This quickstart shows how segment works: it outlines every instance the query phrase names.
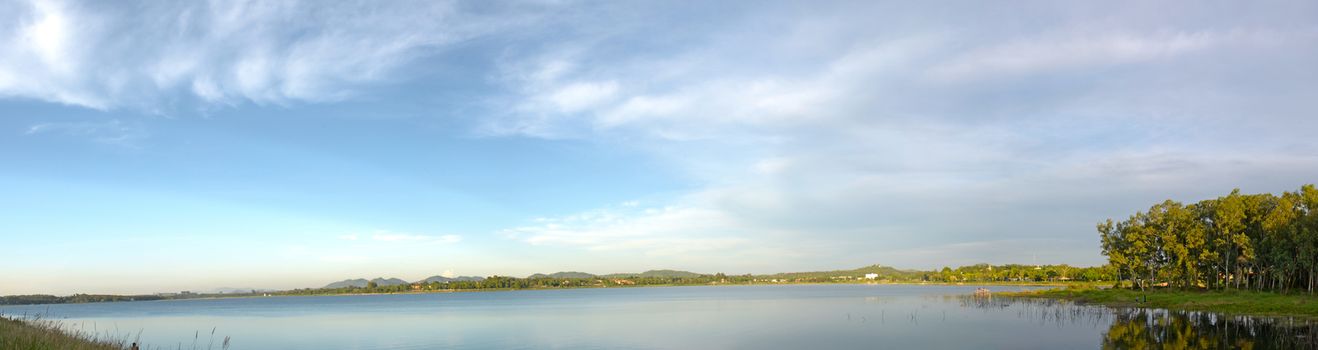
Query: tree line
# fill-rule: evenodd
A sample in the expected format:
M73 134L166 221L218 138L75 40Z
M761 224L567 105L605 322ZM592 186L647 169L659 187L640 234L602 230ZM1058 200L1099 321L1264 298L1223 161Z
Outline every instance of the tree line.
M973 282L1032 282L1113 281L1116 274L1112 266L1074 267L1067 265L1029 265L1013 264L999 265L977 264L954 268L945 267L940 271L899 270L889 267L874 265L852 270L784 273L768 275L754 275L750 274L732 275L721 273L679 277L608 276L556 278L552 277L533 277L523 278L504 276L490 276L480 281L457 281L385 285L381 285L371 282L364 287L353 286L337 288L312 288L296 289L271 293L279 295L359 294L446 291L539 289L609 287L625 287L671 285L763 284L788 283L854 283L863 281L884 282L947 282L952 283ZM872 280L864 277L867 273L873 273L877 276Z
M105 295L76 294L68 296L40 295L16 295L0 296L0 305L54 304L75 303L107 302L122 301L139 301L162 300L167 298L156 295Z
M922 281L957 282L1024 282L1111 281L1115 279L1115 270L1110 265L1090 267L1075 267L1064 264L1056 265L1034 265L1012 264L1000 265L976 264L956 268L944 267L938 271L924 272Z
M965 282L1057 282L1080 281L1112 281L1116 274L1112 266L1086 267L1074 267L1066 265L978 264L938 270L902 270L887 266L874 265L848 270L779 273L762 275L744 274L735 275L722 273L680 276L609 275L584 278L537 276L523 278L504 276L490 276L480 280L474 280L382 285L370 280L365 286L353 286L333 288L306 288L256 293L196 294L166 296L158 295L140 295L130 296L77 294L72 296L30 295L0 296L0 304L43 304L175 299L206 297L232 297L274 295L320 295L500 290L690 285L816 283L901 282L905 283L936 282L960 283ZM865 278L869 274L875 274L875 279Z
M1318 266L1318 191L1312 183L1292 192L1285 192L1279 196L1269 193L1241 194L1238 188L1225 196L1189 204L1167 200L1122 221L1107 220L1097 225L1103 253L1117 272L1119 280L1130 280L1133 288L1145 289L1154 286L1217 289L1247 289L1277 291L1306 291L1312 295L1316 286L1315 271Z
M612 278L599 276L588 278L552 278L548 277L522 278L503 276L490 276L478 281L455 281L405 284L383 286L372 282L364 287L351 286L339 288L297 289L272 293L279 295L302 295L411 292L440 291L534 289L598 287L618 287L656 285L696 285L730 283L750 283L750 275L739 275L735 276L719 273L712 275L702 275L695 277L641 277L637 276Z

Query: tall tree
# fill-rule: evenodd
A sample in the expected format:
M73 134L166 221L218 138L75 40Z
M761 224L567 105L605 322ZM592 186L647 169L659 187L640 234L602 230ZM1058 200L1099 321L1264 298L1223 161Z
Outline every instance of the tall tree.
M1313 294L1318 285L1317 277L1314 272L1318 267L1318 189L1312 184L1302 186L1297 196L1299 204L1299 214L1297 229L1297 241L1299 262L1308 271L1306 280L1309 293Z
M1109 258L1109 264L1115 268L1117 277L1116 279L1119 285L1123 276L1133 276L1129 273L1131 270L1130 259L1128 255L1127 240L1121 235L1121 231L1111 218L1106 221L1098 224L1097 229L1100 233L1100 237L1102 253Z
M1237 266L1236 262L1240 259L1240 247L1248 243L1248 237L1244 232L1244 217L1245 213L1239 189L1234 189L1231 194L1218 200L1212 220L1216 234L1216 239L1215 243L1220 251L1224 252L1223 273L1227 287L1233 282L1238 283L1239 278L1235 276L1236 271L1232 268Z
M1096 225L1103 253L1119 276L1129 278L1136 287L1143 289L1154 283L1165 282L1185 288L1196 288L1202 283L1209 288L1243 288L1284 291L1298 289L1313 293L1318 287L1318 187L1306 185L1295 192L1284 192L1280 197L1269 193L1244 195L1238 189L1225 196L1188 205L1169 200L1157 204L1122 221L1107 220Z

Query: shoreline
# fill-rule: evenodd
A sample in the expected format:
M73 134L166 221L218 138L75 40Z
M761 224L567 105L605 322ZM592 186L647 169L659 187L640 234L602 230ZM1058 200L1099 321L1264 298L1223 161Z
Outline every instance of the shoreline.
M1116 308L1149 308L1188 311L1210 312L1226 315L1260 317L1290 317L1314 320L1318 320L1318 296L1303 294L1288 294L1242 290L1213 291L1199 290L1153 290L1145 292L1125 289L1065 289L1056 288L1044 290L994 293L996 296L1041 299L1066 300L1082 304L1093 304Z
M1066 300L1083 304L1092 304L1120 308L1149 308L1209 312L1231 315L1262 317L1294 317L1318 320L1318 296L1234 290L1228 291L1202 291L1156 290L1141 292L1136 290L1101 288L1094 282L914 282L816 283L802 282L798 283L702 284L673 284L622 286L591 286L548 288L496 288L428 290L401 292L365 292L345 293L212 296L195 298L134 301L113 301L64 304L120 303L137 302L179 302L183 301L258 298L403 295L458 293L575 290L584 289L635 288L787 286L830 285L948 286L1005 287L1053 287L1048 289L1003 291L990 289L992 296L1003 297ZM23 304L19 305L0 305L0 310L10 307L24 307L58 305L62 304ZM1136 298L1143 298L1145 302L1136 302ZM0 316L13 316L1 313Z
M386 293L354 293L303 295L272 295L268 297L309 296L355 296L473 292L502 292L618 288L698 287L816 286L823 285L941 287L995 287L1014 290L995 290L991 295L1007 298L1025 298L1067 300L1081 304L1091 304L1114 308L1133 308L1202 311L1231 316L1244 316L1270 318L1294 318L1318 321L1318 296L1233 290L1229 291L1196 291L1160 290L1143 293L1137 290L1113 289L1100 289L1093 283L1015 283L875 282L871 283L760 283L738 284L696 284L554 288L512 288L457 290L440 290ZM44 342L60 342L66 348L93 349L120 348L122 339L89 339L38 323L32 323L7 315L0 315L0 336L16 339L37 339ZM216 297L161 300L150 301L214 300L218 299L267 297L253 296ZM1147 296L1147 302L1137 303L1133 301L1135 295ZM1298 302L1301 308L1293 308L1284 302ZM1050 289L1022 290L1022 288L1054 287ZM1242 300L1258 302L1230 303L1224 301L1237 302ZM970 295L966 292L954 295Z
M623 286L595 286L544 288L493 288L428 290L401 292L380 292L376 293L368 292L311 294L291 294L251 295L211 296L192 298L149 300L64 303L28 304L18 304L0 305L0 310L10 307L26 307L44 305L69 305L115 303L160 302L170 302L203 300L291 297L352 296L431 294L454 293L487 292L540 291L586 289L688 287L766 286L819 285L901 285L924 286L1009 286L1032 287L1064 287L1090 283L1088 282L905 282L830 283L826 282L792 282L794 283L708 284L666 284Z
M0 317L0 348L7 349L74 349L97 350L116 350L128 348L129 340L129 334L120 338L104 337L100 334L65 329L58 323L40 319L28 320L6 317Z

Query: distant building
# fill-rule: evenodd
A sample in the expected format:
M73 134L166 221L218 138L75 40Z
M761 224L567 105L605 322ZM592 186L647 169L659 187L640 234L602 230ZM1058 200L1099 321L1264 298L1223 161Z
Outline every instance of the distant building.
M868 273L864 275L865 279L868 279L872 280L878 278L878 274L876 273Z

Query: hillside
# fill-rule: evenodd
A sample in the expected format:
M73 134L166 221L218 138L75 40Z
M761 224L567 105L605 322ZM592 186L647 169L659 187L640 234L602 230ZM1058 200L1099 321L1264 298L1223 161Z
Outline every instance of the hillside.
M566 272L558 272L550 274L543 274L539 273L526 277L529 279L550 278L561 279L571 279L575 278L578 279L593 278L597 277L596 275L583 272L571 271Z
M824 278L840 276L858 277L870 273L875 273L879 275L879 279L913 279L920 278L925 272L914 270L900 270L892 267L879 265L876 264L855 269L847 270L818 271L810 272L796 272L780 273L769 275L757 275L757 277L774 278L802 279L815 278Z
M687 271L671 270L649 270L641 273L619 273L604 275L600 277L611 278L690 278L694 278L702 276L702 274Z
M273 292L278 291L273 289L249 288L220 287L212 290L211 289L210 293L217 294L241 294L258 293Z
M409 283L403 280L396 278L377 278L369 280L359 278L357 279L350 279L331 283L321 288L328 289L333 289L353 287L362 288L367 287L369 282L374 282L379 286L385 286L404 285Z
M756 275L756 277L767 278L803 279L816 278L827 278L841 276L859 277L869 273L875 273L880 275L880 279L912 279L919 278L926 272L914 270L900 270L892 267L879 265L872 265L854 269L844 270L797 272L789 272L766 275ZM616 273L601 275L572 271L547 274L539 273L526 277L530 279L546 278L567 279L607 278L612 279L639 278L697 278L710 275L686 271L664 269L666 270L650 270L639 273Z
M485 279L484 277L474 276L465 276L451 277L437 276L432 276L425 279L416 282L426 284L435 282L442 283L454 282L473 281L481 281Z

